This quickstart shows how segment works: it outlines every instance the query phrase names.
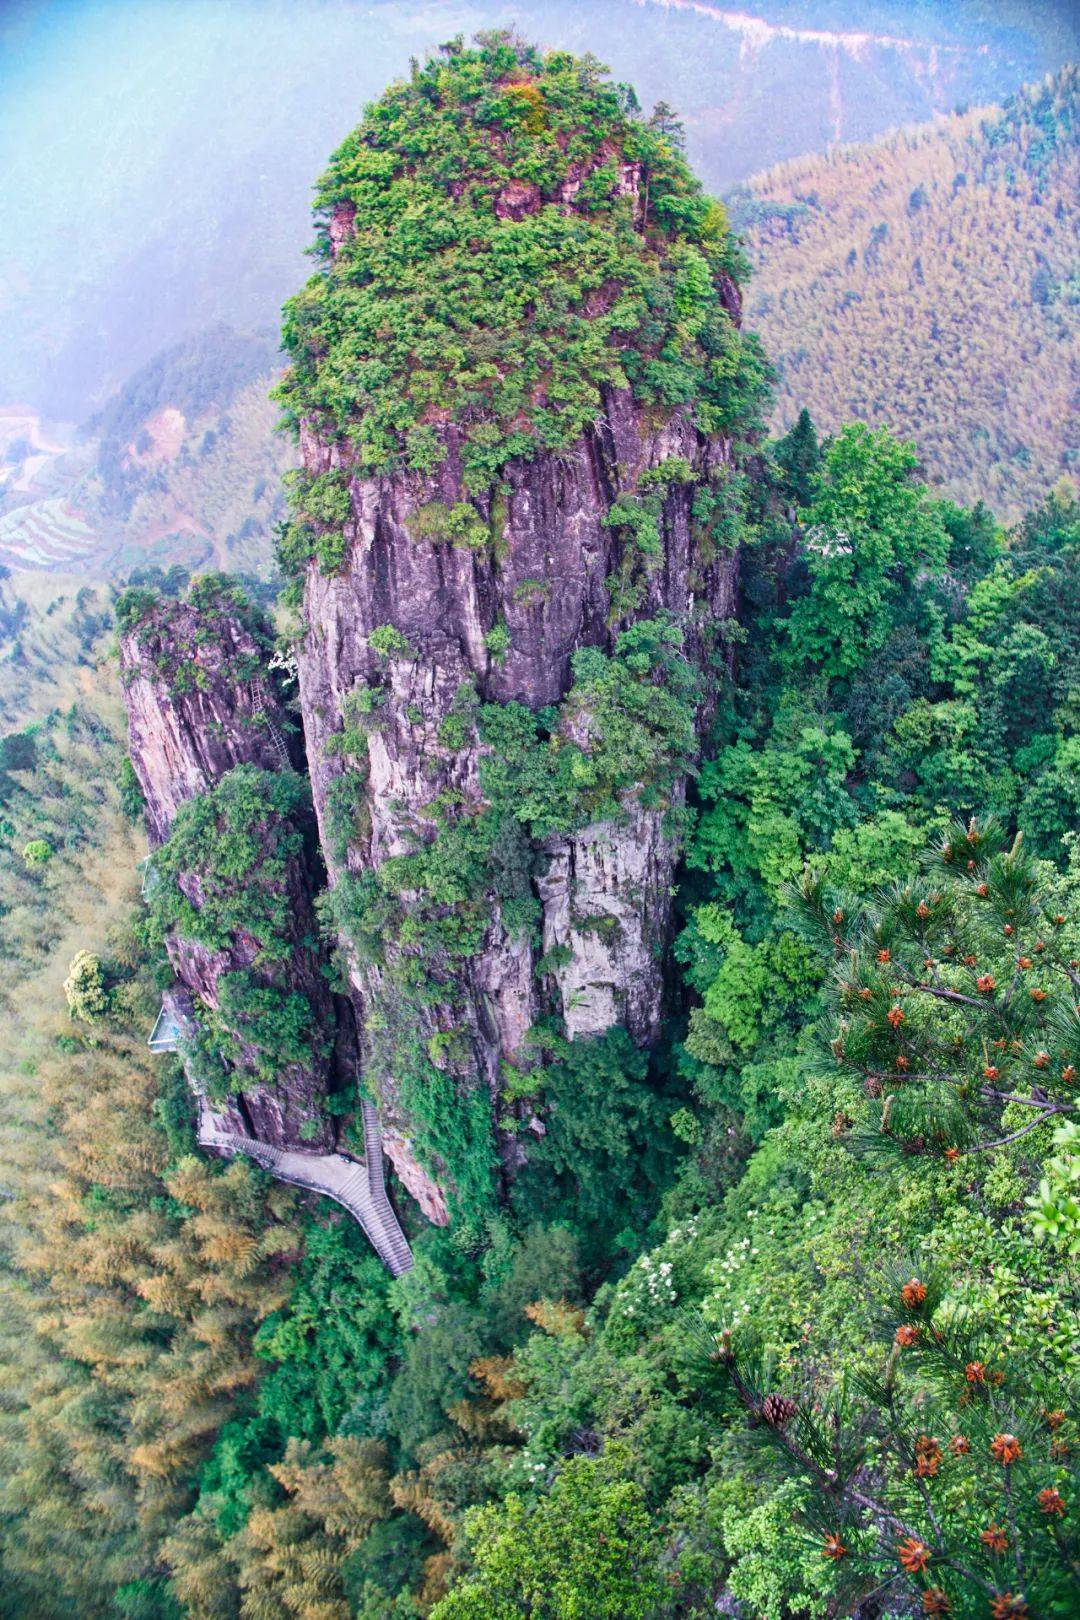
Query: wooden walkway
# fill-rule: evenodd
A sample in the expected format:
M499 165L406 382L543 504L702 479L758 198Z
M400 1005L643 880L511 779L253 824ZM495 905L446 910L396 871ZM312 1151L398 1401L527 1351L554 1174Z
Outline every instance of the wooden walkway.
M277 1179L329 1197L345 1208L362 1227L378 1256L395 1277L411 1269L414 1258L386 1192L380 1121L375 1107L365 1100L361 1105L364 1140L363 1162L339 1153L319 1154L295 1149L281 1149L231 1130L184 1066L199 1109L198 1141L204 1148L231 1155L243 1152ZM148 1044L154 1053L182 1053L189 1019L176 992L167 992Z
M331 1197L358 1221L379 1257L395 1277L412 1268L413 1256L385 1191L380 1127L375 1107L365 1102L362 1106L366 1157L363 1163L340 1154L312 1154L295 1150L279 1149L252 1138L228 1131L206 1102L201 1105L198 1139L202 1146L230 1154L242 1153L254 1160L278 1180Z

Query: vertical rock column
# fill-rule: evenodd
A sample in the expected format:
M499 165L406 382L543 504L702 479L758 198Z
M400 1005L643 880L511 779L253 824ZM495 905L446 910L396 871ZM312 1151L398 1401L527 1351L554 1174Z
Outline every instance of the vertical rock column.
M123 614L120 641L121 675L129 722L130 755L144 798L147 830L152 852L165 844L181 805L210 792L237 766L275 773L291 764L286 718L264 672L270 636L257 614L223 587L215 594L204 580L198 604L149 600ZM239 927L219 949L171 931L165 943L174 972L196 1007L212 1015L219 1011L224 976L240 973L259 983L302 994L310 1011L312 1061L287 1065L272 1084L249 1082L242 1043L233 1064L237 1082L226 1101L214 1104L232 1129L275 1147L298 1145L314 1150L332 1147L334 1128L322 1105L332 1084L334 1064L348 1057L352 1025L339 1032L337 1007L328 985L314 912L311 876L302 852L288 855L282 880L288 933L286 958L266 968L260 961L258 941ZM205 902L197 871L179 876L180 889L197 911ZM260 879L257 867L249 876L253 885Z
M609 653L627 623L667 613L683 628L686 656L698 666L708 661L708 624L733 615L738 563L730 551L703 558L693 539L692 502L700 483L730 470L730 447L697 434L685 415L644 413L623 393L607 393L596 428L566 452L508 464L502 498L467 501L459 484L452 429L441 473L431 480L350 476L346 447L323 441L310 424L301 438L305 464L313 475L335 468L348 480L351 510L343 565L331 578L311 563L305 580L305 633L297 657L314 801L332 882L375 874L386 861L424 848L439 836L440 823L480 814L486 803L480 775L485 751L474 716L476 703L516 703L534 711L560 702L570 688L573 652L588 645ZM683 802L681 783L670 805L645 809L631 792L620 816L528 848L529 878L542 910L538 930L507 930L497 893L482 896L489 921L476 951L448 972L453 994L421 1015L421 1035L427 1044L451 1028L466 1032L469 1053L460 1075L463 1086L484 1085L494 1104L503 1064L523 1058L522 1043L540 1013L555 1010L572 1038L623 1024L641 1045L655 1040L661 1020L673 877L680 847L669 813ZM445 1220L445 1191L431 1165L419 1162L399 1088L392 1045L380 1039L397 1009L385 966L359 960L345 929L342 943L368 1036L364 1059L383 1110L385 1148L398 1174L432 1219ZM642 474L675 461L688 470L660 501L661 559L638 579L636 607L623 617L613 602L611 581L632 566L627 536L607 518L620 493L635 490ZM450 513L470 527L468 545L446 535ZM501 1144L504 1167L510 1174L521 1150L514 1139ZM491 650L494 627L505 627L505 653ZM543 980L536 975L541 954L555 964Z
M754 344L740 332L739 255L721 207L706 197L686 165L670 117L647 120L595 64L496 33L450 46L385 93L343 143L317 187L316 274L285 308L284 343L293 361L278 391L302 452L280 556L304 602L297 657L309 767L342 945L363 1026L365 1075L383 1113L387 1151L403 1181L441 1220L449 1191L482 1222L482 1139L495 1146L505 1181L527 1150L508 1120L506 1069L537 1067L529 1028L554 1015L572 1039L624 1025L642 1046L659 1033L684 780L710 708L710 677L734 603L743 497L742 446L754 437L764 372ZM629 722L610 694L636 685ZM513 757L523 798L515 805L515 783L495 770Z

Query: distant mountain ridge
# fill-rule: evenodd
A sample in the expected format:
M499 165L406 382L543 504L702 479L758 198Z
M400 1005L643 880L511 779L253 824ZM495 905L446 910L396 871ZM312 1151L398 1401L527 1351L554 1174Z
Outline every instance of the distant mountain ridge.
M546 46L592 52L638 89L645 108L664 98L685 122L689 155L710 189L719 190L775 162L837 140L870 139L891 125L946 113L960 101L993 102L1057 65L1079 49L1075 6L1064 0L756 0L724 6L700 0L453 0L233 0L221 6L169 6L154 0L8 0L0 9L0 141L6 184L0 202L0 402L26 399L43 417L82 420L160 350L220 320L241 331L276 322L281 301L302 273L310 176L378 88L448 36L512 23Z
M1080 185L1080 68L1070 66L997 108L972 110L865 145L789 162L758 176L729 199L756 267L746 309L779 373L774 422L786 425L803 405L830 432L852 417L891 427L916 441L929 473L961 501L985 500L1005 519L1041 499L1060 477L1080 471L1076 425L1080 374L1080 255L1077 244Z

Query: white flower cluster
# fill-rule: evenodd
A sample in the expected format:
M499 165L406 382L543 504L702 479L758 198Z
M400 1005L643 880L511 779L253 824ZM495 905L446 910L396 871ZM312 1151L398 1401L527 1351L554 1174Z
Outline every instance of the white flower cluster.
M707 1273L716 1290L702 1301L702 1311L708 1321L718 1321L723 1328L735 1329L749 1317L751 1305L745 1295L753 1290L746 1288L744 1274L746 1267L759 1253L759 1247L753 1243L749 1235L729 1247L725 1254L709 1263ZM731 1295L736 1286L743 1297L740 1303L732 1303ZM756 1212L750 1212L751 1219Z
M295 651L291 647L286 649L279 648L275 650L268 663L268 669L282 672L283 684L290 685L298 679L298 669Z
M649 1254L640 1257L620 1286L622 1313L628 1317L649 1317L658 1306L674 1304L677 1299L677 1291L672 1281L673 1263L667 1260L657 1261Z
M527 1450L518 1454L514 1460L517 1476L516 1483L526 1488L539 1486L549 1470L550 1465L548 1461L532 1454Z
M670 1279L673 1268L671 1261L664 1261L654 1264L649 1255L641 1256L639 1263L643 1272L647 1291L651 1298L652 1303L674 1302L676 1298L676 1291Z
M684 1240L692 1241L696 1236L701 1216L693 1215L686 1220L682 1225L672 1228L667 1237L666 1245L678 1244Z
M672 1279L675 1262L662 1256L675 1252L692 1244L697 1238L700 1219L699 1215L692 1215L670 1230L661 1248L640 1257L620 1283L616 1308L625 1317L647 1320L658 1306L670 1306L677 1302L678 1294Z

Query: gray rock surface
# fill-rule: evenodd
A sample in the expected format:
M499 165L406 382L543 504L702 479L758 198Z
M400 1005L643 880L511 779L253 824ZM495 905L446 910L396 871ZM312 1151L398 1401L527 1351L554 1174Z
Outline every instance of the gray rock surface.
M561 700L571 683L571 655L585 645L609 651L627 621L614 610L608 583L624 563L627 533L603 521L620 493L634 490L640 473L675 457L689 464L691 479L669 484L661 513L662 557L641 579L633 619L670 610L685 628L687 657L704 663L703 627L734 615L738 558L698 537L693 518L694 489L709 475L723 476L732 465L732 448L722 438L703 439L682 414L647 412L626 391L608 391L592 429L566 451L508 463L500 494L470 500L481 545L457 546L430 534L432 504L448 509L465 502L455 425L441 428L447 455L434 475L349 476L349 447L306 422L300 431L303 462L312 475L336 469L347 475L351 501L344 564L331 578L312 561L306 575L299 681L314 799L331 880L372 870L434 838L436 799L465 816L483 807L480 740L469 722L464 746L449 746L442 727L467 692L484 702L515 700L535 710ZM494 895L483 950L457 973L452 1007L425 1010L425 1036L453 1024L466 1032L472 1056L461 1084L487 1087L494 1105L502 1063L515 1060L547 994L571 1036L586 1036L622 1022L642 1045L656 1038L662 1012L664 955L669 942L671 885L679 848L660 810L643 810L630 794L620 822L593 826L536 851L536 893L543 905L543 944L507 933ZM440 1166L420 1164L392 1069L369 1039L364 1062L381 1099L386 1150L402 1180L436 1220L446 1206ZM380 972L354 961L351 976L360 1020L369 1030L383 1026L392 989ZM357 693L383 688L362 761L344 759L332 739L346 727ZM345 841L334 834L334 779L351 769L363 802ZM389 658L371 648L372 631L392 625L407 645ZM538 956L558 945L571 958L538 983ZM499 1143L506 1174L521 1160L520 1136ZM497 624L510 636L505 655L493 657L485 639Z
M233 615L216 614L211 635L193 607L168 601L120 640L121 677L128 712L130 756L144 795L147 832L152 848L164 843L180 804L212 788L228 771L243 763L274 771L282 767L275 735L284 738L285 716L266 679L259 674L263 655L250 631ZM333 1065L349 1059L350 1031L341 1031L314 915L312 877L302 856L289 857L285 874L291 947L287 963L268 974L254 967L258 942L240 931L225 950L211 950L189 939L170 937L165 944L178 981L206 1010L217 1011L222 976L238 970L253 970L256 977L305 993L312 1008L312 1029L321 1050L313 1063L289 1065L274 1085L239 1086L225 1106L231 1117L243 1121L249 1133L276 1148L302 1143L313 1150L333 1146L333 1123L322 1106L333 1079ZM197 876L180 880L186 894L197 908L201 900Z

